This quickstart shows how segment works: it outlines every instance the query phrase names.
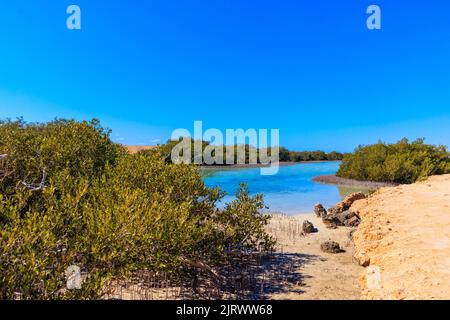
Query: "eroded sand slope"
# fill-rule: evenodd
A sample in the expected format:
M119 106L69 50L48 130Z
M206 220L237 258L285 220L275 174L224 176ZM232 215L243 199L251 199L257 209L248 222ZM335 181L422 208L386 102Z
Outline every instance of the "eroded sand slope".
M367 266L359 279L363 289L363 298L370 299L450 299L450 175L430 177L427 181L414 184L395 187L383 188L367 199L358 201L352 206L352 210L357 211L362 218L362 222L354 236L355 242L355 258Z

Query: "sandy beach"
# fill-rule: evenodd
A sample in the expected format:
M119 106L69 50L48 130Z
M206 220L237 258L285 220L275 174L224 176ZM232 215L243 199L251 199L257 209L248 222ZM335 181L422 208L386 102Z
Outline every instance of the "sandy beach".
M354 262L353 257L354 247L349 235L354 228L341 227L336 229L327 229L321 219L312 214L303 214L294 216L274 216L268 228L269 232L275 236L279 243L279 250L285 255L297 255L301 261L294 272L298 272L301 280L295 285L288 285L283 291L272 295L270 299L307 300L322 300L333 299L338 300L359 299L361 290L358 284L358 275L362 272L363 268ZM329 240L337 241L345 252L334 254L321 252L320 244ZM295 231L305 220L311 221L318 231L314 233L303 235L297 234Z

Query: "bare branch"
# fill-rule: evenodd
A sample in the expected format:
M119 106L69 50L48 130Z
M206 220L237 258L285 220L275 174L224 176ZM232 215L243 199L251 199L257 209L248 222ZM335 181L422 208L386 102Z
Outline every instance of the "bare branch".
M210 272L215 278L222 280L224 280L222 276L220 275L218 271L215 270L201 261L195 260L191 260L184 257L180 260L182 260L182 262L193 267L206 271Z
M22 184L23 185L32 191L38 191L44 189L45 185L45 182L47 175L46 169L44 167L42 174L42 178L40 183L36 184L30 184L24 181L21 182Z

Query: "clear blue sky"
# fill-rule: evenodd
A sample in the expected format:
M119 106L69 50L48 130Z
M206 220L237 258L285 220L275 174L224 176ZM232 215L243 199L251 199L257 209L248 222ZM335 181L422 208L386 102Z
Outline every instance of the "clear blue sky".
M317 149L349 151L357 145L375 142L379 139L394 141L404 136L412 138L424 137L431 143L450 145L450 2L446 0L395 1L301 0L132 0L17 0L1 2L0 8L0 118L23 116L28 121L45 121L57 117L84 119L98 118L113 131L112 139L127 144L150 144L168 139L174 128L192 128L194 120L203 120L205 128L280 128L281 144L293 149ZM82 12L82 31L69 31L66 27L66 7L71 4L80 5ZM382 31L371 31L366 28L366 8L371 4L378 4L382 10Z

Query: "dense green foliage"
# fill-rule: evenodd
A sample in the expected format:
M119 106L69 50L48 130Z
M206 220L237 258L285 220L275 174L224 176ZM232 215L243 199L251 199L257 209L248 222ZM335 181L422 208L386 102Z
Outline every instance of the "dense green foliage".
M344 154L335 151L328 153L321 151L291 151L287 149L282 147L280 150L280 161L292 162L313 161L332 161L343 160Z
M406 138L394 144L387 144L380 142L374 145L360 146L352 153L345 156L337 173L339 177L349 178L358 180L388 182L403 183L411 183L427 177L431 175L450 173L450 155L445 146L437 146L425 144L423 139L419 139L410 143Z
M328 153L321 151L291 151L283 147L279 147L279 161L286 162L320 161L332 161L343 160L344 154L335 151ZM248 144L243 145L236 145L232 146L233 150L233 162L234 164L238 163L238 149L241 148L244 155L242 160L246 163L250 163L250 150L256 151L257 163L261 163L260 154L262 150L256 148ZM171 155L172 149L181 141L181 137L180 140L170 140L166 143L158 146L158 148L141 152L145 153L160 152L165 155L166 161L171 162ZM196 152L194 148L194 140L190 140L191 163L193 163L196 156ZM222 153L223 164L225 164L227 157L227 148L231 147L222 146ZM198 156L201 156L204 151L211 144L208 142L202 141L202 149ZM268 150L264 150L264 155L270 155L271 153L270 147ZM202 163L204 165L208 164Z
M224 196L220 190L205 187L195 166L168 164L161 153L128 155L122 147L111 142L108 131L104 130L97 121L82 122L58 120L47 124L27 124L22 121L3 121L0 125L0 299L11 299L17 295L29 299L98 298L112 279L126 279L135 272L143 270L168 272L180 276L191 262L213 265L226 261L233 250L273 247L273 241L264 230L268 217L259 212L263 205L261 196L250 197L243 185L235 200L220 211L215 204ZM85 279L81 290L66 290L66 268L74 264L81 268Z

